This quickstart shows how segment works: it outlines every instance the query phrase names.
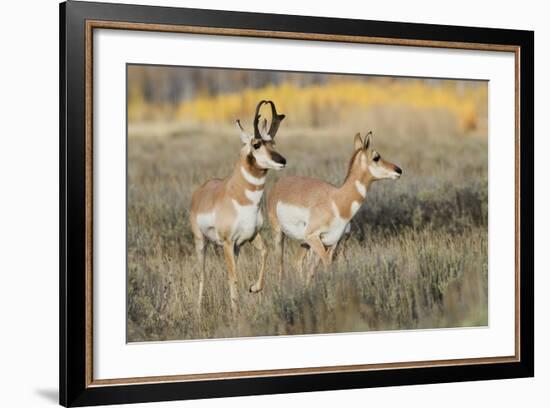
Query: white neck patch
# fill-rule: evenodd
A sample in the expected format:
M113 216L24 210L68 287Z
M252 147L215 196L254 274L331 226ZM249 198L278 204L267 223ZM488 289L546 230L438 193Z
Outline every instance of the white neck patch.
M246 181L253 185L260 186L264 184L265 184L265 176L260 178L255 177L248 173L246 169L242 166L240 168L242 174Z
M367 190L365 185L359 181L357 180L356 179L355 184L356 189L360 195L364 198L366 197Z
M261 190L252 191L247 189L245 189L245 194L248 199L255 205L259 204L263 194L263 189Z

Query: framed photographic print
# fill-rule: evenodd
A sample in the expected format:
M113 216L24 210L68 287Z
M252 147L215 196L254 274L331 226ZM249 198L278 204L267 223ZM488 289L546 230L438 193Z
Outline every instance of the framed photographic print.
M60 404L78 406L521 377L534 375L533 281L534 33L524 31L67 1L60 6L60 221Z

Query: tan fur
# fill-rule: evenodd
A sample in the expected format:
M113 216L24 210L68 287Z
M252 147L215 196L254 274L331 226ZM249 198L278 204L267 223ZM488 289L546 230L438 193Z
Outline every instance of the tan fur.
M193 193L190 212L191 224L194 232L194 223L196 226L196 218L198 214L211 212L216 210L217 214L216 221L217 221L216 228L223 242L227 239L234 221L236 213L232 200L236 200L241 205L252 205L253 203L245 194L245 190L256 191L263 190L264 185L259 186L249 183L242 174L240 169L242 165L251 175L253 175L258 178L266 176L266 171L253 168L247 160L242 154L231 176L222 180L218 179L214 179L207 182L200 187Z

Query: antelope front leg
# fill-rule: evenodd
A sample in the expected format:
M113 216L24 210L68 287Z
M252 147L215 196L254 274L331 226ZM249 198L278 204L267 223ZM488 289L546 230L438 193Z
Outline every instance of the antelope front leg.
M319 236L317 235L312 235L306 238L306 242L310 247L319 257L325 266L330 265L331 259L331 252L326 250L326 249Z
M330 246L327 250L328 261L328 265L331 265L334 259L334 255L337 248L338 244L337 244Z
M347 259L347 251L348 241L350 240L351 236L351 222L346 228L343 235L339 241L335 244L335 247L333 257L339 258L340 257L345 260Z
M259 232L251 242L256 249L260 251L261 257L261 262L260 271L258 277L257 282L251 285L249 289L250 293L255 293L260 292L263 288L265 268L266 264L266 260L268 252L264 242Z
M228 274L228 279L230 294L231 310L232 308L233 313L236 313L238 308L237 299L237 278L235 256L235 252L234 243L230 242L225 242L223 246L224 250L224 254L226 262Z

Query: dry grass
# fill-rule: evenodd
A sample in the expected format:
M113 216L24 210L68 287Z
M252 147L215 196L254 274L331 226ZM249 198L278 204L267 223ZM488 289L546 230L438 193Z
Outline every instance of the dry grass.
M238 154L238 136L232 127L191 125L187 122L143 125L131 124L129 129L128 164L128 341L227 337L470 326L487 325L487 139L482 135L463 135L463 128L456 118L443 110L415 110L392 107L371 110L350 119L340 128L315 130L282 125L277 148L287 158L289 165L284 173L311 175L336 183L343 181L355 131L375 130L375 146L385 158L400 165L405 173L400 180L375 183L369 191L366 204L354 220L352 237L330 271L319 269L313 284L307 289L296 275L292 260L297 249L296 243L287 244L287 277L281 287L277 284L274 256L269 257L265 288L261 294L249 294L246 288L256 280L258 261L251 245L243 246L239 260L240 315L234 319L230 311L226 271L221 251L209 246L202 320L197 316L198 269L187 214L193 190L207 179L229 175ZM266 221L261 234L270 243L270 231ZM270 173L268 177L270 184L282 173Z

